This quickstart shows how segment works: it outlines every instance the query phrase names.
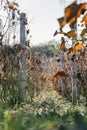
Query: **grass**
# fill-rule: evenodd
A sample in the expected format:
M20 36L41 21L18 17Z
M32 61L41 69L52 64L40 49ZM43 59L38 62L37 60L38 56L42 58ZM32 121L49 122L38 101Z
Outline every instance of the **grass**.
M85 110L83 116L82 113L80 111L74 110L73 110L69 108L69 112L68 110L67 113L62 113L62 116L61 113L57 113L49 111L47 114L44 114L38 115L38 112L35 116L35 114L30 112L30 111L23 112L23 111L18 109L17 111L9 110L3 111L5 112L1 111L0 112L0 130L83 130L79 128L84 128L84 130L87 130L87 113Z
M35 98L32 103L26 104L26 103L22 105L22 106L18 108L17 106L14 108L13 109L9 108L3 109L3 107L0 108L0 130L87 130L87 112L86 107L82 104L73 106L72 103L68 102L69 101L64 100L64 98L56 93L52 90L49 95L44 89L42 93L41 91L41 98L39 97Z

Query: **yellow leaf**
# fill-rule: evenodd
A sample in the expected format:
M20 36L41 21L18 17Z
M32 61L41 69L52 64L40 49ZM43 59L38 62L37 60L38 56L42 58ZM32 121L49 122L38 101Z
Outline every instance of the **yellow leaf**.
M13 10L15 9L14 4L13 2L12 2L8 4L8 7Z
M60 47L61 50L65 50L66 49L65 44L65 39L62 37L61 41L62 40Z
M66 76L67 75L67 71L65 70L63 71L59 71L53 76L57 78L62 78Z
M77 43L74 47L75 52L76 51L80 51L84 49L83 43Z
M86 27L87 27L87 13L82 19L81 23L82 22L84 22Z
M70 31L67 33L65 33L65 37L66 36L69 38L76 36L76 32L71 30L72 31Z

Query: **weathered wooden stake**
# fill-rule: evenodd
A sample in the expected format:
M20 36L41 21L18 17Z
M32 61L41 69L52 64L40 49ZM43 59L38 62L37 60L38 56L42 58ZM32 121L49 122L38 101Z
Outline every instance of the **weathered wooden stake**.
M2 19L0 19L0 46L2 46L2 27L3 29L2 23Z
M64 51L61 51L61 70L64 70L65 69L64 64ZM64 95L64 78L61 79L61 84L62 96Z
M76 104L77 98L77 87L76 76L76 72L75 68L76 70L75 65L75 61L73 61L72 64L71 68L72 78L72 103L75 104Z
M75 104L77 103L77 73L76 62L74 58L72 62L71 60L71 67L72 81L72 103ZM77 21L74 25L74 28L73 28L77 33L77 26L78 22ZM74 38L77 39L77 34L73 39L74 41ZM74 44L75 44L75 43L74 42ZM77 55L76 54L76 56L77 56Z
M21 56L20 59L20 64L19 62L20 66L20 82L19 95L19 103L20 103L24 102L25 96L25 92L26 80L26 76L25 63L25 52L23 51ZM25 13L21 13L20 16L20 43L22 47L25 47L25 28L26 14Z

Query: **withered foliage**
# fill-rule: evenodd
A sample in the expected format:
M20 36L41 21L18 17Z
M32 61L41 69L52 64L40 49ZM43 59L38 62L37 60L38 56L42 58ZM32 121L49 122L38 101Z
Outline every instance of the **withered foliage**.
M87 3L85 3L77 4L77 1L74 2L67 7L65 9L65 13L64 11L66 22L69 23L71 25L72 25L76 22L78 17L84 12L82 11L86 9Z
M78 5L77 1L72 2L70 5L66 7L64 13L64 17L58 18L58 20L60 27L60 31L56 31L54 36L58 34L60 34L61 38L60 49L60 53L56 56L56 60L58 64L58 68L51 78L49 79L54 85L55 90L62 94L64 96L71 100L72 98L70 98L72 94L74 98L73 91L74 88L75 89L74 92L76 91L76 92L78 96L78 100L80 96L81 95L85 97L87 102L87 90L86 92L87 86L87 49L87 14L86 10L87 2L79 3ZM85 24L85 29L82 30L80 35L78 39L78 30L76 29L77 21L77 19L83 14L81 22ZM64 26L68 24L71 30L68 33L64 32L63 27L66 27ZM70 40L72 40L72 46L71 44L69 48L69 46L65 36ZM73 80L77 83L75 85L73 88ZM61 35L62 34L64 35Z

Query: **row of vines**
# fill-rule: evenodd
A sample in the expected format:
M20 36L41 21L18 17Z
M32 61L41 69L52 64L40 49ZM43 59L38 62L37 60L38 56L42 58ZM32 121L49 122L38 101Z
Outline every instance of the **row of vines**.
M78 103L83 102L87 103L87 10L87 3L83 2L84 3L78 3L78 1L75 1L66 7L64 13L64 17L58 19L59 25L60 25L60 29L55 31L54 36L59 35L61 36L60 52L56 55L56 60L58 64L58 67L56 72L52 78L50 79L55 85L55 89L60 93L67 99L73 102L74 103ZM64 28L66 25L67 29L65 31Z
M24 54L25 58L25 71L26 73L25 78L26 82L25 91L25 101L31 103L29 102L33 102L33 98L39 95L40 91L42 91L45 87L49 86L51 87L52 86L54 90L63 97L71 102L76 103L81 103L79 102L87 103L87 38L87 13L86 9L87 3L79 3L78 5L76 1L67 7L65 9L64 17L58 19L59 25L60 23L60 30L55 32L54 36L59 35L61 35L61 41L60 48L54 57L49 58L45 57L42 57L40 53L38 52L33 52L31 47L30 46L30 39L28 39L30 36L30 30L28 29L27 22L27 18L24 22L25 27L26 29L26 33L25 46L22 46L20 42L16 41L18 40L18 35L16 30L14 30L13 28L18 29L18 26L20 22L20 16L19 7L17 3L13 2L11 4L8 0L5 0L1 1L1 7L7 14L7 19L5 23L0 34L1 39L0 50L0 102L1 104L13 106L20 103L20 77L21 65L20 60ZM71 30L68 32L64 32L64 28L67 24ZM77 31L80 26L84 27L81 31L79 35L78 36L78 31ZM81 15L82 16L80 24L78 26L78 19ZM11 30L13 29L11 39L9 34L10 34L9 30ZM12 44L12 46L9 45L10 41Z

